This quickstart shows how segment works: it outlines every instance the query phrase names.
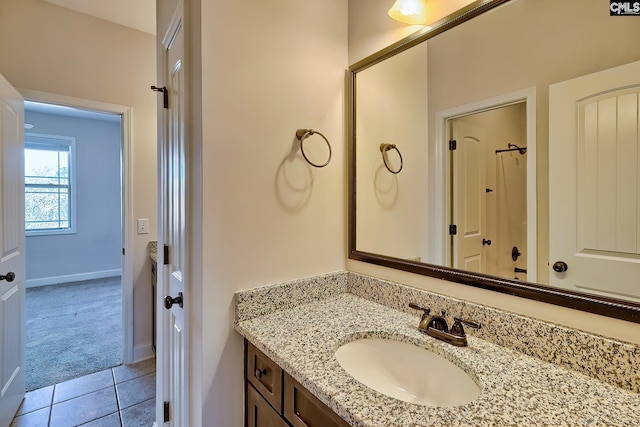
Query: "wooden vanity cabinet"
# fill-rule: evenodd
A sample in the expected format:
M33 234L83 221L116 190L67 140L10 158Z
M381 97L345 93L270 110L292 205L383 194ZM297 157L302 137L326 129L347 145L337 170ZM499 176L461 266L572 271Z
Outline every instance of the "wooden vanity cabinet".
M245 339L245 427L350 427L347 423L265 355L252 344Z
M282 370L278 365L267 357L253 345L249 343L247 347L246 374L247 380L278 413L282 413L282 388L283 390Z
M284 372L284 415L293 427L350 427L346 422L288 374Z
M248 384L246 386L246 416L245 425L248 427L289 427L289 425L274 408L270 406L268 402L260 395L252 385Z

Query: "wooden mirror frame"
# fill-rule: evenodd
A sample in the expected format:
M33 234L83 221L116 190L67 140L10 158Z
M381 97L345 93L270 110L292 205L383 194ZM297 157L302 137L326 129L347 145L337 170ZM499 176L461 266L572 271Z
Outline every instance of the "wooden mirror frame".
M356 250L356 191L355 187L356 171L356 139L355 116L356 74L378 63L429 39L502 4L507 3L512 0L478 0L455 13L436 22L429 27L417 32L350 66L348 72L348 132L350 177L349 184L349 240L348 244L349 258L355 260L454 282L529 299L632 322L640 324L640 304L628 301L561 289L529 282L520 281L430 264L421 263L393 257Z

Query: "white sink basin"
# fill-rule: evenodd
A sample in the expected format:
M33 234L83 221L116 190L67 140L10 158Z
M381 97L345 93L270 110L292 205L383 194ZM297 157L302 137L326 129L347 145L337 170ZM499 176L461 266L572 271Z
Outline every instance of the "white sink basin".
M477 398L480 392L480 388L467 373L449 361L430 351L411 344L385 339L359 339L343 345L336 351L336 357L341 366L355 379L369 387L389 396L408 402L429 406L447 407L462 405L471 402Z

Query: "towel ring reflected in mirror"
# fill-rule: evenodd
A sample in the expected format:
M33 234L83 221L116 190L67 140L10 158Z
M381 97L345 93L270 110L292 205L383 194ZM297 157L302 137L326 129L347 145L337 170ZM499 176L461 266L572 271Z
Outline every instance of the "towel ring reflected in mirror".
M388 171L394 174L398 174L402 170L403 166L403 158L400 151L395 144L387 144L383 143L379 145L382 156L384 164ZM395 150L399 157L400 161L400 165L397 170L393 170L388 163L386 153L391 150Z
M296 132L296 137L300 142L300 150L305 160L312 166L317 168L321 168L327 166L331 160L332 156L332 151L331 146L327 138L321 133L312 129L298 129ZM304 146L303 142L310 136L315 134L320 135L326 143L329 151L328 157L325 163L321 164L317 164L311 161L306 154L304 150Z

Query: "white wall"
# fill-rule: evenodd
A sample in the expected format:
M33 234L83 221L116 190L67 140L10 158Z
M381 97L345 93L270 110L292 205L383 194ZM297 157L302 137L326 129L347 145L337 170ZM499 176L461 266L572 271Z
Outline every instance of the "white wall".
M133 257L134 345L150 349L151 337L151 318L150 263L146 251L147 241L156 239L156 103L157 95L148 89L156 80L155 55L155 38L151 35L104 21L38 0L1 0L0 5L0 73L15 87L133 107L133 123L131 147L133 218L149 218L151 234L131 236L134 253Z
M202 346L192 360L199 365L192 370L202 374L193 380L198 396L193 396L200 419L192 419L192 425L215 426L241 426L243 418L243 361L242 338L232 329L233 293L237 290L344 269L346 254L346 150L344 134L345 101L344 92L347 61L347 0L308 1L292 0L271 1L251 0L230 2L203 1L201 10L202 30L202 238L202 256L202 283L194 285L193 301L201 301L201 315L192 320L192 333ZM298 151L290 156L297 128L313 128L325 134L333 146L333 160L324 169L314 169L303 162ZM314 135L308 142L319 142Z
M27 132L51 135L72 137L76 138L75 158L76 172L75 177L76 209L72 216L76 226L76 232L72 234L31 235L26 238L26 264L27 284L57 283L55 277L66 276L57 280L83 280L97 273L116 275L121 268L121 250L122 246L120 164L121 130L119 122L71 117L27 111L25 113L25 121L34 125L33 129Z
M593 31L592 19L607 18L607 34L620 30L626 35L615 40L636 40L640 28L631 21L611 18L599 8L597 2L580 2L580 19L566 21L575 11L575 3L548 1L523 2L513 11L516 16L508 20L510 26L503 31L485 31L501 27L490 19L497 19L495 12L483 15L490 20L481 24L474 20L447 34L446 40L439 36L438 43L429 43L429 105L430 113L536 85L547 88L549 83L573 77L567 70L578 58L567 53L573 52L585 66L577 72L583 74L637 58L638 50L629 48L628 42L614 43ZM348 259L346 269L395 281L545 320L640 344L640 325L557 306L403 272ZM395 24L381 25L380 13L386 13L381 1L350 0L349 21L350 34L349 43L350 61L353 62L384 47L382 40L392 43L401 38L398 31L393 31ZM543 241L548 212L546 189L548 185L546 164L548 150L540 136L548 134L547 90L537 90L538 174L538 225L539 265L546 249ZM520 22L544 10L552 10L564 34L556 34L541 28L525 37ZM543 72L532 53L542 46L553 46L553 52L547 51L542 54L553 67ZM565 43L572 43L576 40L582 40L581 46L599 47L599 54L586 55ZM509 81L490 79L496 69L513 70L516 63L518 67ZM445 65L443 59L454 52L467 60L459 66ZM482 53L482 48L500 46L496 54L490 57ZM431 85L431 79L441 79L449 84ZM369 32L352 32L357 28L374 28ZM559 6L566 7L564 11L557 10ZM468 43L469 36L475 43Z

